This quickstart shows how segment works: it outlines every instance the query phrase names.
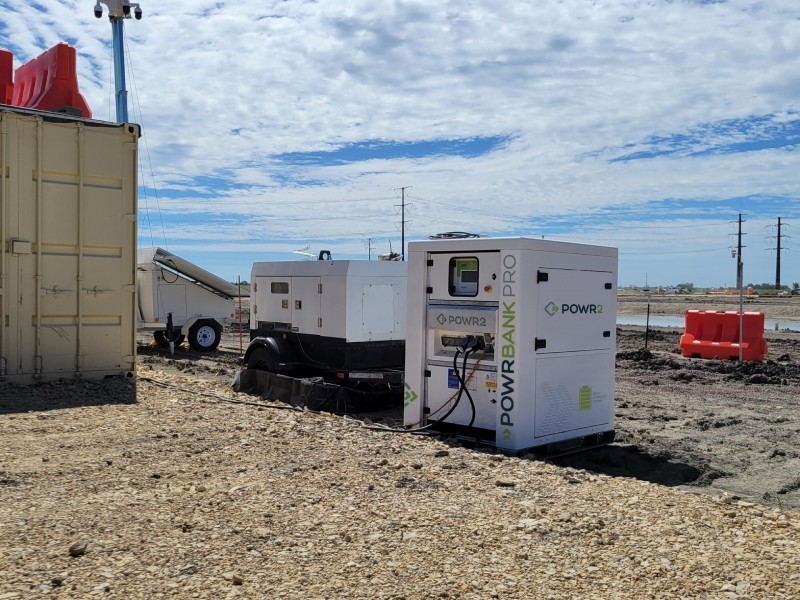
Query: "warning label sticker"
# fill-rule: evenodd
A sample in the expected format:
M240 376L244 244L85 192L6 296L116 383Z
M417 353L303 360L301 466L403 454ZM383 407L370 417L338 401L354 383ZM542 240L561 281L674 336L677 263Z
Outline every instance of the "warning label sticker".
M459 389L460 385L457 372L453 369L448 370L448 388L453 389ZM473 376L466 381L465 389L472 391L477 390L477 381L475 376Z
M497 389L497 374L494 372L486 372L486 378L484 384L485 388L490 389Z

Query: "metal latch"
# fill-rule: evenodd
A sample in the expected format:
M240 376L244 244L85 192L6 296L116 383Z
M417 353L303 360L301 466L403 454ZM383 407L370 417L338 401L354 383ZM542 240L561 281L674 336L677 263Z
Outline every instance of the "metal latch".
M543 339L535 338L534 350L537 350L546 348L546 339Z
M82 291L88 295L90 294L95 296L95 297L99 294L108 293L112 291L111 289L99 289L96 285L92 288L82 288Z
M74 290L63 288L58 288L56 285L51 288L41 288L41 293L44 295L51 294L55 296L59 294L72 293Z
M549 280L549 273L537 270L537 284L543 282L548 282Z

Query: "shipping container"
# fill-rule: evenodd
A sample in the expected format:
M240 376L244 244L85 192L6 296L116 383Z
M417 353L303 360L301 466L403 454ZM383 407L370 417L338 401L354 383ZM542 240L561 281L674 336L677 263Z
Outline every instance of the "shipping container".
M133 376L135 367L136 233L138 125L116 124L3 106L0 111L0 298L3 320L0 330L0 378L21 384L66 377L102 378L108 376Z

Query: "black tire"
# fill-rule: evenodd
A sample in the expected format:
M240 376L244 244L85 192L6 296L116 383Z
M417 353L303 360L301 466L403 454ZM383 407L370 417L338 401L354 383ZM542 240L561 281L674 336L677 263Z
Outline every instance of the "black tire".
M215 351L221 341L222 327L214 321L210 320L201 320L190 326L188 342L193 349L200 352L211 352Z
M272 352L270 352L266 347L256 347L247 359L247 368L271 372L275 372L276 368L276 360Z
M168 338L166 330L158 330L152 333L157 345L162 348L168 348L170 340ZM181 334L179 329L173 329L172 341L174 341L175 347L179 346L184 340L185 336Z

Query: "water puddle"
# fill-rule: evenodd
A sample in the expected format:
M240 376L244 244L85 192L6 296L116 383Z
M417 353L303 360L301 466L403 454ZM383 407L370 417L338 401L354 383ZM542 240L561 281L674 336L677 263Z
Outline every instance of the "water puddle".
M651 315L649 319L650 326L659 327L672 327L683 328L685 321L683 316L675 316ZM765 330L769 331L780 330L800 331L800 322L796 321L780 320L765 320ZM623 325L646 326L647 322L647 315L617 315L617 325Z

